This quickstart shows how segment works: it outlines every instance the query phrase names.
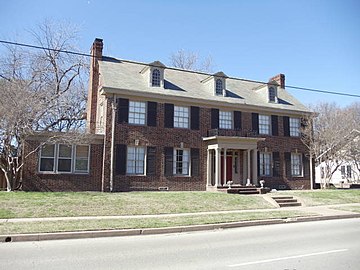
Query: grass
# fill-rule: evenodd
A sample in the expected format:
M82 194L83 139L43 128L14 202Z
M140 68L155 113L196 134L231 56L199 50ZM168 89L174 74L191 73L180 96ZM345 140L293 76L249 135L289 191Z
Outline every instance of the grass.
M298 197L304 202L306 206L330 205L342 204L355 203L360 203L360 190L316 190L314 191L293 191L281 192L281 195L290 195Z
M0 192L0 218L20 218L45 217L97 216L137 215L154 214L181 213L213 211L236 210L267 209L274 208L260 196L241 196L233 194L202 192L140 192L118 193L82 192L49 192L45 193L39 192Z
M35 222L28 222L0 223L0 234L34 233L51 232L81 231L92 230L132 229L147 228L154 228L180 226L207 224L214 224L218 223L243 221L269 219L288 218L311 215L298 211L270 211L268 212L257 212L239 213L225 214L199 215L183 217L167 217L147 218L125 219L111 219L93 220L57 221Z

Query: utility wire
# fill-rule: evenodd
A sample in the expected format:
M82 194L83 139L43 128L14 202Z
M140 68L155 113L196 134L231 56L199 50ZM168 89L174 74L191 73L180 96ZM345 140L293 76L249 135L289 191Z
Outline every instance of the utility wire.
M97 58L96 56L89 54L71 51L56 49L33 45L27 44L8 41L2 40L0 40L0 43L12 45L25 47L52 51L76 55L88 57ZM344 96L352 97L356 97L360 98L360 95L341 92L323 90L310 88L301 87L288 85L285 85L285 88L288 88L298 90L308 91L312 92L328 94ZM231 79L243 81L247 82L256 83L267 85L273 85L273 83L253 80L238 78L232 77L228 77ZM135 63L139 64L139 62L121 59L122 62ZM169 67L165 67L168 69L173 70L180 70L177 68ZM200 72L195 72L198 73L206 75L210 75L208 73ZM193 73L195 71L183 70L184 71ZM145 65L152 66L151 64L142 63L140 63ZM0 76L2 77L6 79L8 79L1 75ZM103 56L104 58L108 56ZM111 58L113 57L109 57L107 58Z

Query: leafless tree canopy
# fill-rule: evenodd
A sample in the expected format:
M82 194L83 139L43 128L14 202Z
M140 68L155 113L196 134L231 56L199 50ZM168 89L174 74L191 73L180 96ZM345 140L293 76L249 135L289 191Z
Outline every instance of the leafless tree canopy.
M360 128L360 103L358 102L342 109L334 103L319 103L311 108L314 113L305 120L309 123L303 129L303 142L308 146L311 155L315 160L317 164L322 164L324 167L324 181L322 184L323 187L327 187L333 175L345 161L351 161L356 163L360 168L359 164L360 156L359 157L360 147L359 140L357 139Z
M210 73L214 71L212 69L213 67L213 63L211 55L201 60L198 54L191 51L188 51L181 49L171 55L170 58L171 65L174 67L183 69L188 70L198 71Z
M77 49L73 46L76 42L77 33L75 28L67 24L56 24L50 21L46 21L31 32L34 38L34 45L45 47L41 50L27 49L16 46L7 46L7 54L2 56L0 61L0 169L4 172L7 182L7 189L12 190L19 179L19 174L25 158L21 156L22 145L27 137L39 131L55 131L59 134L74 134L84 128L84 113L86 109L86 98L85 83L88 75L86 62L89 62L83 57L60 52L61 51L73 51ZM51 48L58 51L48 50L44 48Z

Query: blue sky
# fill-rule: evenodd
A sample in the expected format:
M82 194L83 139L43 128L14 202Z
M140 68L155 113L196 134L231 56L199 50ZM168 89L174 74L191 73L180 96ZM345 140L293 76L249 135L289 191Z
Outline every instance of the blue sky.
M264 81L279 73L285 73L287 85L350 93L360 94L360 0L313 0L309 1L271 0L254 0L242 1L238 0L206 1L197 0L167 1L153 0L149 1L69 0L56 1L36 0L0 0L1 5L0 14L0 39L11 40L26 43L33 42L24 30L32 28L47 18L58 20L67 21L80 26L80 50L87 53L95 37L104 38L104 54L124 59L146 62L157 60L169 65L170 54L180 49L193 51L204 57L211 55L215 72L221 70L229 76ZM360 98L318 94L297 90L288 90L305 104L323 101L335 102L343 106L355 101L360 101Z

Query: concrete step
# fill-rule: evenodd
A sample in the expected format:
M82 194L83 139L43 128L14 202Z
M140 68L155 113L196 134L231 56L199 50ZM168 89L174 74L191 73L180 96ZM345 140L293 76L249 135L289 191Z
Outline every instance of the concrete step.
M278 203L280 207L296 207L301 206L301 203L297 202L288 202L286 203Z
M298 200L292 197L294 196L272 196L272 199L276 201L277 204L281 207L294 207L301 206L301 203L297 201Z

